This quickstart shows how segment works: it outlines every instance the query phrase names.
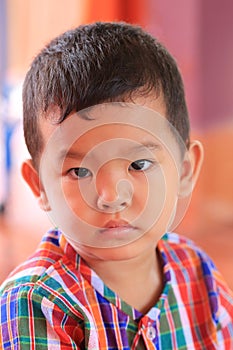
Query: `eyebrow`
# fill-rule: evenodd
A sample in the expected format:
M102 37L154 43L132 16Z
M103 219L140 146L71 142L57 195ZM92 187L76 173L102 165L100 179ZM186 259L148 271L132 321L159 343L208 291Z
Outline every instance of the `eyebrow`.
M136 152L137 151L142 151L146 149L144 148L151 150L161 151L163 149L162 145L157 143L151 142L143 142L138 145L132 147L132 151Z
M143 142L139 144L131 147L130 148L128 151L133 153L145 151L145 149L152 151L162 151L163 149L162 145L152 142ZM71 159L83 159L84 157L88 157L87 153L86 152L82 152L70 150L68 150L68 151L64 149L59 152L59 160L63 160L68 158Z
M86 153L76 151L68 150L69 151L65 150L61 150L59 153L59 160L63 160L68 158L73 159L83 159L86 155Z
M163 147L158 143L150 142L144 142L140 143L137 147L136 145L135 148L136 150L137 148L139 149L143 148L141 149L147 148L151 150L162 150Z

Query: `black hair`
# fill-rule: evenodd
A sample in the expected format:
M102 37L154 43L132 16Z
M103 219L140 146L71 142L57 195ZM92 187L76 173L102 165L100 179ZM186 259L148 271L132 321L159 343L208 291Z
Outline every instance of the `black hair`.
M104 102L130 100L134 94L147 94L153 91L156 97L162 94L166 109L166 118L174 126L185 143L189 144L189 121L182 79L176 63L164 46L148 33L144 31L141 27L121 22L98 22L93 24L83 25L68 31L51 41L34 59L24 81L23 94L24 135L29 152L34 160L38 159L43 146L43 140L40 132L38 118L47 113L51 106L59 107L60 112L56 122L61 123L71 112L80 110Z

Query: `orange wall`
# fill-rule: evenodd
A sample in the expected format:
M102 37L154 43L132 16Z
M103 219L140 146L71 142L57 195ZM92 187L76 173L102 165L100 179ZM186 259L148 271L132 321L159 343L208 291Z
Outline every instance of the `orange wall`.
M27 69L34 56L50 39L68 29L80 24L85 16L85 8L82 4L85 2L81 0L48 0L8 0L8 15L9 51L8 55L9 59L8 65L10 78L24 76Z

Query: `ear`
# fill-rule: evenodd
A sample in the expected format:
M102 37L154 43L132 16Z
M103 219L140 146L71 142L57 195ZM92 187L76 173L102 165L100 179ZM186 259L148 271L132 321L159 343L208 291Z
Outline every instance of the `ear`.
M32 161L33 160L27 160L23 162L21 169L21 173L24 179L29 186L37 200L39 205L42 210L47 211L51 210L47 197L42 185L38 172L34 167Z
M186 153L183 160L181 173L180 182L179 196L181 197L185 197L190 196L196 184L201 168L203 161L204 156L204 152L203 147L200 141L195 140L190 143L190 145L189 149Z

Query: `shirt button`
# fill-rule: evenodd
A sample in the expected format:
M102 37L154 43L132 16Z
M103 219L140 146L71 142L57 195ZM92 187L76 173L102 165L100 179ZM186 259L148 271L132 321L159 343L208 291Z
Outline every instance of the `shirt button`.
M150 325L149 325L147 329L146 335L149 340L153 340L156 336L156 331L154 327Z

